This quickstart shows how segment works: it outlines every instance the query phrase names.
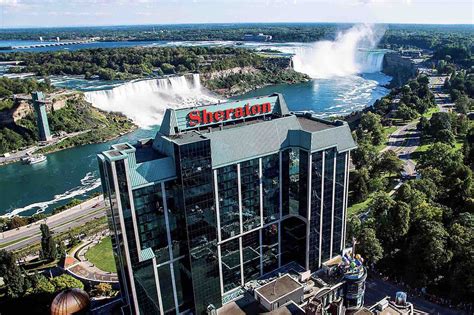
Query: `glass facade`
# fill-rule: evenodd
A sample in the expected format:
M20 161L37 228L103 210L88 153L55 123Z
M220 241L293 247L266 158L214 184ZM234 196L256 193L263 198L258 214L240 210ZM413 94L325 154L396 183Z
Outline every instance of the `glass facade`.
M322 245L321 247L322 261L325 261L330 258L331 240L332 218L333 195L334 171L334 167L335 149L329 149L324 152L325 157L324 176L323 208L322 211L323 215L322 222Z
M240 163L241 198L242 200L242 216L243 232L252 230L260 226L260 188L259 165L259 159L254 159Z
M333 255L338 254L342 251L342 246L343 242L341 242L343 235L343 224L344 203L345 191L344 182L346 167L346 152L341 154L337 154L336 161L335 191L334 209L333 242L332 248L333 250Z
M261 230L262 236L262 246L263 274L268 273L278 268L278 254L279 256L278 247L278 224L271 224Z
M253 280L255 280L261 275L260 270L260 235L259 231L253 231L253 232L246 234L242 236L242 253L243 261L244 283Z
M278 220L280 216L280 209L279 211L280 203L280 170L279 166L280 162L279 153L271 155L262 158L262 175L263 197L263 219L265 224Z
M306 250L306 223L298 217L288 217L281 222L281 264L284 265L294 261L301 265L301 266L305 266Z
M323 168L323 157L324 151L320 151L312 154L311 173L311 209L309 241L309 266L311 270L317 269L319 267L320 239L320 232L321 224L320 226L321 212L322 184Z
M141 314L160 314L160 309L158 295L155 280L155 273L153 265L152 260L148 260L140 263L137 263L134 267L133 274L135 286L136 294L138 302L139 310Z
M209 139L175 146L175 153L178 178L181 179L182 207L184 207L189 245L190 266L196 312L198 314L204 313L209 305L213 304L216 308L220 307L221 301L217 252L217 227L211 154Z
M162 308L166 315L191 310L196 314L203 314L211 303L218 309L222 303L221 284L224 294L236 294L244 284L291 262L295 262L314 271L319 267L320 257L322 262L338 254L342 245L344 218L345 179L347 167L346 153L337 153L334 148L312 153L299 148L290 148L274 154L214 169L212 168L210 140L199 140L195 142L174 146L177 179L160 182L130 190L125 159L110 163L102 162L101 171L105 194L110 200L110 206L107 210L109 223L114 228L111 234L116 261L119 266L119 280L131 306L131 313L135 312L132 304L136 299L141 314L158 314ZM135 234L140 242L140 250L152 248L155 258L144 261L139 261ZM219 240L217 226L217 205L221 229ZM133 200L137 231L132 216L131 196ZM129 274L127 254L131 263L131 276ZM159 278L159 289L155 283L155 278ZM113 179L113 164L117 178ZM153 259L159 267L154 270ZM308 191L309 179L312 189Z
M241 271L240 248L240 243L238 238L236 238L231 240L227 241L221 245L221 256L222 266L223 282L224 292L229 291L241 286Z
M171 269L170 264L165 264L165 265L158 267L158 273L160 285L161 292L165 293L161 295L163 306L163 310L165 313L175 313L175 307L173 290L171 274Z
M307 187L308 179L307 175L308 171L308 153L304 150L296 148L291 148L282 152L282 208L283 216L288 215L300 215L305 218L307 217Z
M239 201L238 187L237 168L237 164L217 169L217 175L219 203L220 222L221 228L221 239L223 240L240 234L240 224Z
M163 199L160 183L154 185L138 189L133 191L136 219L137 221L139 237L141 245L141 249L152 248L156 257L157 263L161 263L170 260L168 247L167 230L165 218Z
M179 208L180 200L180 188L177 184L177 180L165 182L165 188L167 211L170 232L172 251L173 258L175 259L184 255L189 255L187 244L187 234L186 229L183 228L186 224L185 216L183 211Z

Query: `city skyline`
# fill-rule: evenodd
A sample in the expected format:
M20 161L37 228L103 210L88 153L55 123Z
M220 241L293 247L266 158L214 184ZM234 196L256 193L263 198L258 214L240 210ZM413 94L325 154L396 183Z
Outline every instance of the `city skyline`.
M75 0L66 2L53 0L42 1L36 0L0 0L0 28L31 27L97 26L120 25L230 23L285 23L289 22L312 23L345 23L417 24L472 24L474 8L471 1L463 0L453 1L397 0L362 0L352 1L338 0L334 1L322 0L277 0L239 1L231 0L221 1L207 0L163 1L141 0L131 2L122 0ZM353 20L347 20L350 15Z

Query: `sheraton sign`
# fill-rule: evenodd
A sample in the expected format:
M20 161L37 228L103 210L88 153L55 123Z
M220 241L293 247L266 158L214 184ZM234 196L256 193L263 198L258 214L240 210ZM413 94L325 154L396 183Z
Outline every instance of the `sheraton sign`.
M251 105L248 103L242 107L230 108L222 110L218 110L213 112L205 110L195 110L190 112L187 116L188 125L192 127L213 123L230 120L238 119L266 114L272 112L271 103L268 102L266 103Z

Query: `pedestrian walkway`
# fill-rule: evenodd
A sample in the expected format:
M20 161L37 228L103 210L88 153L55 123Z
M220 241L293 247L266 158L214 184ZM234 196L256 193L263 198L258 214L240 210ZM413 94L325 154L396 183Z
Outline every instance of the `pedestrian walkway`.
M89 249L97 244L110 233L108 231L104 231L82 241L84 243L77 247L70 253L66 256L64 269L68 272L83 280L98 282L112 282L110 283L118 282L118 278L116 273L107 272L100 269L86 259L85 254Z

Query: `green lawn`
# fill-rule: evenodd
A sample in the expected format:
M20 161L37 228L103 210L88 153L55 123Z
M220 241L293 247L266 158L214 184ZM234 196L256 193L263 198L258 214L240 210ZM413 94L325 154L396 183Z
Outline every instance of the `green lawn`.
M371 201L372 200L372 196L369 196L365 201L355 204L351 205L347 210L348 214L349 217L353 215L356 215L360 213L365 211L367 209L368 205Z
M88 260L92 263L98 268L104 271L108 272L112 272L116 273L116 267L112 249L111 239L110 236L107 236L99 243L88 250L85 255Z
M428 119L430 119L434 113L439 112L439 110L438 106L434 106L436 107L431 108L426 112L422 115L424 117Z

